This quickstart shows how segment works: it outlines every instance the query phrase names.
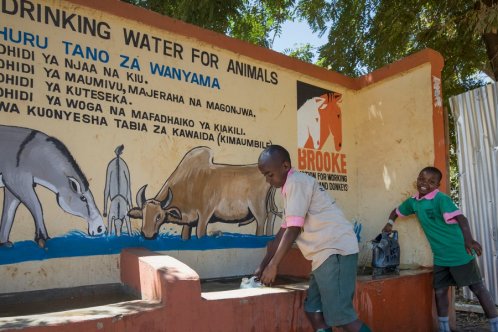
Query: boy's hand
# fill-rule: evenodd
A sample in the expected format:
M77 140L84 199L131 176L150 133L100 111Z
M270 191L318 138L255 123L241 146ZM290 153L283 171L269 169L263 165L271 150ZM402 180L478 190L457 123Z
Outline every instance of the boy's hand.
M393 226L391 224L387 223L386 224L382 230L382 232L390 233L392 232L392 228Z
M258 267L254 272L254 276L255 276L259 279L261 279L261 276L263 271L262 271L261 267Z
M474 250L477 255L480 256L481 256L482 252L482 248L480 244L476 241L474 240L469 241L471 242L466 242L465 244L466 250L469 255L473 255L472 250Z
M272 264L268 264L264 270L261 276L260 280L263 284L272 286L270 285L275 281L277 273L277 266L276 266Z

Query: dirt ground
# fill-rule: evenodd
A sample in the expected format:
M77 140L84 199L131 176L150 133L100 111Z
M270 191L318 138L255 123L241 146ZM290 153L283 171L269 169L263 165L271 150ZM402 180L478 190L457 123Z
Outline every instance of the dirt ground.
M471 312L460 311L456 311L457 328L456 332L471 332L490 331L489 324L487 319L484 314L475 313ZM472 304L475 305L480 306L477 301L468 300L464 298L461 289L457 289L455 293L456 296L455 301L458 303Z
M488 322L484 315L485 314L480 314L468 312L456 311L457 323L457 328L456 332L486 331L490 331Z

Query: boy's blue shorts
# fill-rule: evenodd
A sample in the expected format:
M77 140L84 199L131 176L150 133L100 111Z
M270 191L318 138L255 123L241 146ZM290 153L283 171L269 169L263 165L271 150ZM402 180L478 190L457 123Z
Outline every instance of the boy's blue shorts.
M348 324L357 319L357 315L353 305L353 300L355 289L357 269L358 254L354 254L345 256L335 254L331 256L315 270L311 272L309 287L304 305L304 310L311 313L318 312L323 312L326 324L329 326L338 326Z

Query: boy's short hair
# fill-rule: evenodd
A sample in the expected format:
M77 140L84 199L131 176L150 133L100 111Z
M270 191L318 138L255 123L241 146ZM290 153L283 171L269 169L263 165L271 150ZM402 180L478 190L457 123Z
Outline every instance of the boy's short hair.
M437 176L438 177L438 181L441 181L442 179L442 172L437 168L432 166L428 166L421 170L420 173L425 172L433 174Z
M290 155L288 151L283 147L279 145L268 145L262 152L260 156L262 156L265 154L271 155L270 156L279 158L281 162L285 162L286 161L290 163L291 163Z

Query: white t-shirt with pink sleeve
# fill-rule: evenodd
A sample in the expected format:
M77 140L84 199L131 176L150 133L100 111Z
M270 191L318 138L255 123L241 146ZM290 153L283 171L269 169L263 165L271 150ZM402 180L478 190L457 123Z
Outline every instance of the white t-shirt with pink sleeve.
M302 231L296 239L297 244L305 258L312 261L312 270L318 268L331 254L347 255L354 254L359 252L358 242L351 223L347 220L335 201L321 185L312 176L290 169L286 181L282 189L282 194L284 198L284 220L281 227L286 228L290 226L302 227Z

